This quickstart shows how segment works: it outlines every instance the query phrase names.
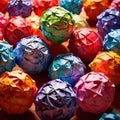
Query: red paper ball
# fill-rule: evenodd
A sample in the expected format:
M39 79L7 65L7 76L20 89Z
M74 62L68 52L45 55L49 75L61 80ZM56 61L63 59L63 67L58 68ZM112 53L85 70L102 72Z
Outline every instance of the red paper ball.
M49 8L53 7L54 6L58 6L58 0L32 0L33 2L33 7L34 11L37 15L41 16L43 12Z
M33 34L33 30L30 23L28 23L25 19L20 16L16 16L18 17L14 17L9 20L9 22L6 27L4 34L5 40L8 41L11 45L16 46L16 44L19 40L20 42L20 39L31 35Z
M116 9L120 11L120 0L114 0L111 2L110 9Z
M0 0L0 12L4 13L8 12L7 11L8 4L10 0Z
M81 58L83 62L88 62L92 61L98 52L98 51L102 50L102 41L98 33L95 32L91 29L86 28L82 28L82 29L75 30L71 36L71 38L70 38L68 47L70 51L71 52L75 55Z

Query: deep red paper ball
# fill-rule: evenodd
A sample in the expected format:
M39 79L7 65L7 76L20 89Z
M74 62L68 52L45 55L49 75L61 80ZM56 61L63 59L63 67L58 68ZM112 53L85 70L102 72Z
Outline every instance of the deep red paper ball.
M92 61L98 52L98 51L102 50L102 41L98 33L97 33L91 29L86 28L82 28L82 29L75 30L71 36L71 38L70 38L68 47L70 51L71 52L75 55L81 58L83 62L88 62Z
M20 42L20 39L31 35L33 34L33 30L30 23L25 20L25 19L20 16L16 16L18 17L14 17L10 19L8 25L6 27L4 34L5 40L8 41L11 45L16 46L16 44L19 40Z

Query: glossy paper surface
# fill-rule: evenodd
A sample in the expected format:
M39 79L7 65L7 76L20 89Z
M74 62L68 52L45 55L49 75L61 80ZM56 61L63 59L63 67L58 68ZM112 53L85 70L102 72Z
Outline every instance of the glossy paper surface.
M20 16L16 16L18 17L14 17L9 20L9 22L6 27L4 35L6 41L7 41L12 45L15 47L17 43L18 41L19 43L20 39L31 35L33 34L33 31L30 23L28 23L25 19Z
M49 9L46 10L42 15L40 19L40 24L41 22L40 28L43 34L46 38L54 43L61 43L68 39L73 31L74 25L74 21L71 13L65 9L59 6L57 7L53 7Z
M13 47L12 46L7 43L9 42L2 42L1 40L0 45L0 74L1 74L6 71L12 71L13 67L15 67L16 63L15 62L15 55L13 53Z
M37 91L37 89L35 81L27 74L19 70L16 71L8 72L3 73L1 77L0 78L0 95L1 93L0 100L0 106L3 110L9 114L22 114L29 109L29 108L32 104Z
M10 0L10 1L8 5L8 10L9 16L21 16L25 18L26 17L30 16L30 15L32 11L32 5L31 0Z
M79 104L82 109L86 112L95 113L95 114L97 113L101 113L107 110L110 106L113 101L115 92L115 85L111 82L109 78L104 75L103 73L95 72L90 72L81 77L75 86L75 89L77 93L78 99Z
M98 33L93 31L92 29L86 28L80 28L82 29L75 30L71 36L69 42L68 47L70 51L71 52L75 55L79 57L80 57L80 60L81 58L83 62L91 62L99 51L102 50L102 41Z
M70 85L66 82L64 82L60 80L56 79L57 80L53 80L43 85L38 92L35 99L35 107L36 113L37 113L41 120L70 120L70 119L75 113L78 107L77 101L77 97L76 94Z
M120 19L120 11L119 11L115 9L108 9L104 11L97 17L98 19L97 24L96 25L98 29L98 31L102 38L104 39L104 36L108 33L112 31L112 29L115 30L115 29L119 29L120 27L120 21L119 23Z
M74 14L80 14L81 11L83 6L83 0L59 0L59 5L69 11L73 13Z
M38 73L42 71L50 64L51 58L51 52L49 48L46 43L37 36L29 36L31 37L27 37L20 40L22 41L19 42L14 50L15 55L16 57L16 61L19 66L26 72L29 73L34 74Z
M49 77L52 79L60 79L69 83L73 86L74 86L78 79L85 74L85 70L86 68L84 64L79 57L77 57L72 54L68 53L69 54L65 54L57 55L56 57L51 64L49 68Z
M120 55L120 29L115 29L117 30L114 30L109 33L105 36L104 40L103 44L104 42L104 48L108 51L112 50Z
M120 82L120 78L119 80L120 76L120 56L114 52L112 51L108 51L110 52L100 52L89 65L92 71L101 72L102 72L111 79L114 84L119 84Z

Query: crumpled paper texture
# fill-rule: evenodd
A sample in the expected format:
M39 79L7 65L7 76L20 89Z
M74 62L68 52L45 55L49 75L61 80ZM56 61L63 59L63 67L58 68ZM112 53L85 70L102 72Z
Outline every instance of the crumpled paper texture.
M115 112L117 111L114 110L110 113L104 113L99 120L120 120L120 115Z
M16 62L25 72L33 74L36 74L46 69L46 67L50 64L52 56L51 58L51 52L47 44L42 40L41 40L39 36L31 36L24 38L19 42L18 43L15 49L14 50L15 55L16 59Z
M32 11L32 5L31 0L10 0L9 4L8 5L8 10L9 16L21 16L25 18L26 17L30 16Z
M15 47L17 43L18 41L19 43L20 39L31 35L33 34L33 30L30 23L25 20L25 19L20 16L16 16L18 17L12 17L9 21L9 22L6 27L4 34L5 40L9 42L9 43Z
M80 14L81 11L83 6L83 0L59 0L59 5L69 11L74 14Z
M112 9L112 8L116 9L120 11L120 0L113 0L110 5L109 8Z
M89 20L96 21L97 21L97 16L102 12L108 8L108 0L83 0L84 2L84 10L89 19Z
M9 42L4 41L0 41L0 74L1 74L6 71L10 71L14 68L12 67L15 67L16 63L15 62L15 55L13 53L13 47L12 46L7 43Z
M9 114L22 114L29 109L29 108L32 104L34 100L35 94L36 96L37 89L35 81L27 74L19 70L15 71L9 72L4 72L0 78L0 106L3 110Z
M75 23L74 27L75 25L75 30L78 29L82 28L89 27L89 25L86 19L86 18L76 14L73 14L73 18Z
M40 89L37 94L34 102L35 104L35 108L36 112L40 118L42 120L70 120L71 117L75 114L78 107L77 97L76 94L70 85L66 82L64 82L58 79L55 79L43 85Z
M119 80L120 76L120 56L116 53L112 51L108 51L110 52L99 52L94 59L89 65L92 71L98 72L102 72L103 73L110 78L111 81L115 84L120 84L120 78Z
M58 1L60 0L32 0L33 4L33 9L35 13L39 16L41 16L45 10L47 10L49 8L56 6L58 6Z
M70 51L71 52L75 55L79 57L80 57L80 59L84 62L88 62L88 63L92 61L98 52L99 51L101 51L103 46L102 41L98 33L89 28L80 28L82 29L75 30L71 36L69 42L68 47Z
M111 50L115 52L120 55L120 29L115 29L117 30L114 30L110 32L107 34L106 35L104 39L104 42L103 42L105 50L110 51Z
M75 89L78 97L78 101L81 108L86 112L95 113L95 114L104 112L105 111L108 109L113 101L115 93L115 85L111 82L109 78L104 75L103 73L97 72L90 72L81 77L77 83L76 82Z
M5 16L1 11L0 14L0 40L3 40L4 35L2 34L4 34L4 30L7 25L8 21L7 17L5 17Z
M53 7L49 9L46 10L42 15L40 19L40 29L45 37L50 41L52 41L54 43L61 43L68 39L73 31L74 27L74 22L73 18L72 13L71 13L65 9L59 6L55 7Z
M113 30L118 29L120 28L120 21L119 23L120 19L120 11L119 11L115 9L108 9L104 11L97 17L98 19L96 26L98 30L99 33L104 40L105 35Z
M70 53L66 53L68 54L61 54L57 55L53 61L50 65L49 67L49 71L48 76L52 79L60 79L67 82L73 86L74 86L78 79L85 74L86 67L79 57L77 57Z

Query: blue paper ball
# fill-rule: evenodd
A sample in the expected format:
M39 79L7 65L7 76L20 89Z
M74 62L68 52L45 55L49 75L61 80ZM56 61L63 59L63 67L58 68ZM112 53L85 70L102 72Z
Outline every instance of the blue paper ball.
M110 113L104 113L99 120L120 120L120 115L115 112L117 111L114 110Z
M85 74L85 70L86 68L84 64L79 57L77 57L70 53L66 53L68 54L63 54L57 55L51 64L50 63L49 70L49 77L52 79L60 79L67 82L72 85L73 88L75 84L79 78Z
M120 54L120 29L115 29L117 30L114 30L110 32L107 34L106 35L104 39L104 42L103 42L105 50L110 51L111 50L119 54Z
M12 71L13 67L15 67L16 63L15 62L15 56L13 52L13 48L9 43L4 41L5 42L1 41L0 42L0 74L1 74L6 71Z
M35 110L38 115L39 116L41 120L70 120L71 117L75 114L78 107L77 97L76 94L72 88L71 85L66 82L62 81L58 79L56 79L51 81L50 81L42 86L37 93L34 103L35 103Z
M83 0L59 0L59 5L64 8L66 9L74 14L80 14L81 10L83 6Z
M26 17L30 16L30 15L32 11L32 5L31 0L10 0L9 4L8 5L8 12L10 16L21 16L25 18Z
M98 22L97 22L96 26L98 29L98 31L102 38L104 39L105 35L110 32L111 32L111 30L119 29L120 27L120 11L119 11L115 9L108 9L104 11L96 18L98 18Z
M52 56L51 58L51 52L47 44L37 36L28 36L30 37L22 38L18 43L15 49L14 50L15 55L16 59L16 62L25 72L33 74L36 74L46 69L49 64L50 64Z

